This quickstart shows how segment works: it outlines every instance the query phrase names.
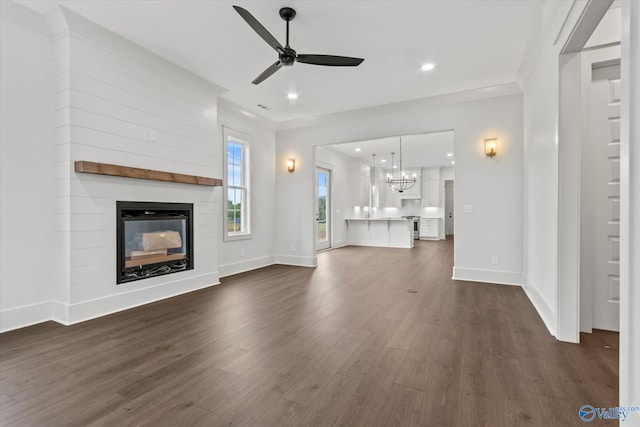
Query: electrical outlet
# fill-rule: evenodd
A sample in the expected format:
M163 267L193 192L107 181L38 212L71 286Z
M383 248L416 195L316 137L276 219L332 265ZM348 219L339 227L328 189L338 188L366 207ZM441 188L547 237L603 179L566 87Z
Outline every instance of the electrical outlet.
M499 265L500 263L500 257L498 256L493 256L492 259L492 265Z
M152 141L157 141L158 139L158 132L155 130L149 130L149 139Z
M295 252L296 251L296 247L295 244L291 244L290 246L291 252Z
M240 250L240 255L241 257L245 257L245 250L243 249Z

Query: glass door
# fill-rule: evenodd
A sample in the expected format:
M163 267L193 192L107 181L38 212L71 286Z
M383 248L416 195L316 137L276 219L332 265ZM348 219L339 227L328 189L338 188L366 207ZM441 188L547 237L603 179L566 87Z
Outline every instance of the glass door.
M330 197L331 191L331 171L317 166L316 171L316 244L317 250L323 250L331 247L331 225L330 221L331 205Z

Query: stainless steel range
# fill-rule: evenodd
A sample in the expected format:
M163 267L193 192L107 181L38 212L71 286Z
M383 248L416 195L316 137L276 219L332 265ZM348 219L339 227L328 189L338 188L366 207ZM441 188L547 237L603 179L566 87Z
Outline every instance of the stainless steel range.
M415 216L409 215L407 216L403 216L400 218L405 218L411 220L412 220L413 224L414 238L414 240L419 240L420 234L420 216Z

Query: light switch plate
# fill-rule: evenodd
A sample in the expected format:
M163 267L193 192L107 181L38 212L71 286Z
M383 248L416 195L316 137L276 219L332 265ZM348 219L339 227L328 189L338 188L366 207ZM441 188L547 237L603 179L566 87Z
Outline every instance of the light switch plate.
M472 204L465 204L464 207L464 213L472 213L474 212L474 208Z

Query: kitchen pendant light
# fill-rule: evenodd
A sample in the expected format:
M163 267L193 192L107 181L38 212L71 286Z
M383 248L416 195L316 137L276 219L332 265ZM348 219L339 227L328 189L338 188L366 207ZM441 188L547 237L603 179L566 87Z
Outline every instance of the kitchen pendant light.
M400 136L399 147L399 177L395 178L393 174L394 162L394 158L395 152L391 152L392 160L392 166L391 173L387 175L386 183L394 193L396 191L400 193L413 187L417 180L415 173L412 177L407 177L402 168L402 139Z

